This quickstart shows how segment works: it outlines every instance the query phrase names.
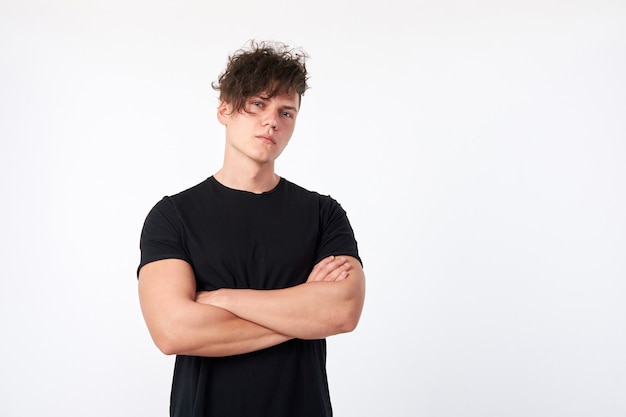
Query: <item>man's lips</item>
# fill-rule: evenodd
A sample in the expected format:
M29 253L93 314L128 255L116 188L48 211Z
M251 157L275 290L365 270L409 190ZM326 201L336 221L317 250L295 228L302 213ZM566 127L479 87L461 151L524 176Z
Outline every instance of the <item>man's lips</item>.
M276 144L276 143L273 137L268 135L257 135L256 138L266 143L271 144Z

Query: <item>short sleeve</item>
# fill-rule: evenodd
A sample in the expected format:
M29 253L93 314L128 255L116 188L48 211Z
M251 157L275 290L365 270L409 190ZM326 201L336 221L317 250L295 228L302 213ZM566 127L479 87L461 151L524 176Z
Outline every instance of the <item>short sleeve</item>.
M354 233L345 211L337 201L327 196L323 196L320 201L320 230L317 254L315 264L327 256L336 255L334 256L343 255L354 257L363 263L358 253L358 246L355 238Z
M189 256L184 247L182 236L182 223L177 210L173 203L168 197L163 197L151 210L145 220L141 234L140 241L140 247L141 257L139 266L136 273L146 264L154 261L166 259L179 259L190 262Z

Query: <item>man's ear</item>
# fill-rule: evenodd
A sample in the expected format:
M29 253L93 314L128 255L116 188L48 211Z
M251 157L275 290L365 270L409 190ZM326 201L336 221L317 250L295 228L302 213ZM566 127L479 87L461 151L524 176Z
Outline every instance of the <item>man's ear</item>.
M226 126L228 124L228 120L229 120L232 113L232 106L231 106L227 103L225 101L221 101L218 107L217 112L217 116L218 120L221 124Z

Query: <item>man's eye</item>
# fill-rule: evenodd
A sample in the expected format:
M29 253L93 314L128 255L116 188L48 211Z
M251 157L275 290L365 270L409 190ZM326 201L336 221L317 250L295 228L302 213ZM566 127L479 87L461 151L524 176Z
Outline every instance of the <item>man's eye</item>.
M282 115L285 117L289 118L293 118L293 115L291 113L287 112L282 112Z
M261 107L263 105L262 102L257 101L253 101L252 103L251 101L251 105L258 107Z

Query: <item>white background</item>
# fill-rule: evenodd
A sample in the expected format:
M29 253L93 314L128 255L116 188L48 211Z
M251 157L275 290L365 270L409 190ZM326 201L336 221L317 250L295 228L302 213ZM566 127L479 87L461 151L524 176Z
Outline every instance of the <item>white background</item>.
M0 274L0 416L167 416L173 358L161 355L151 342L138 307L135 276L140 228L149 208L162 197L198 183L220 167L224 133L215 118L216 93L209 87L226 64L226 57L251 38L281 40L308 50L311 77L294 137L278 164L278 172L295 183L337 198L347 211L357 235L368 279L368 294L360 327L353 333L329 339L329 377L336 416L626 416L626 4L622 1L425 1L137 1L1 1L0 6Z

